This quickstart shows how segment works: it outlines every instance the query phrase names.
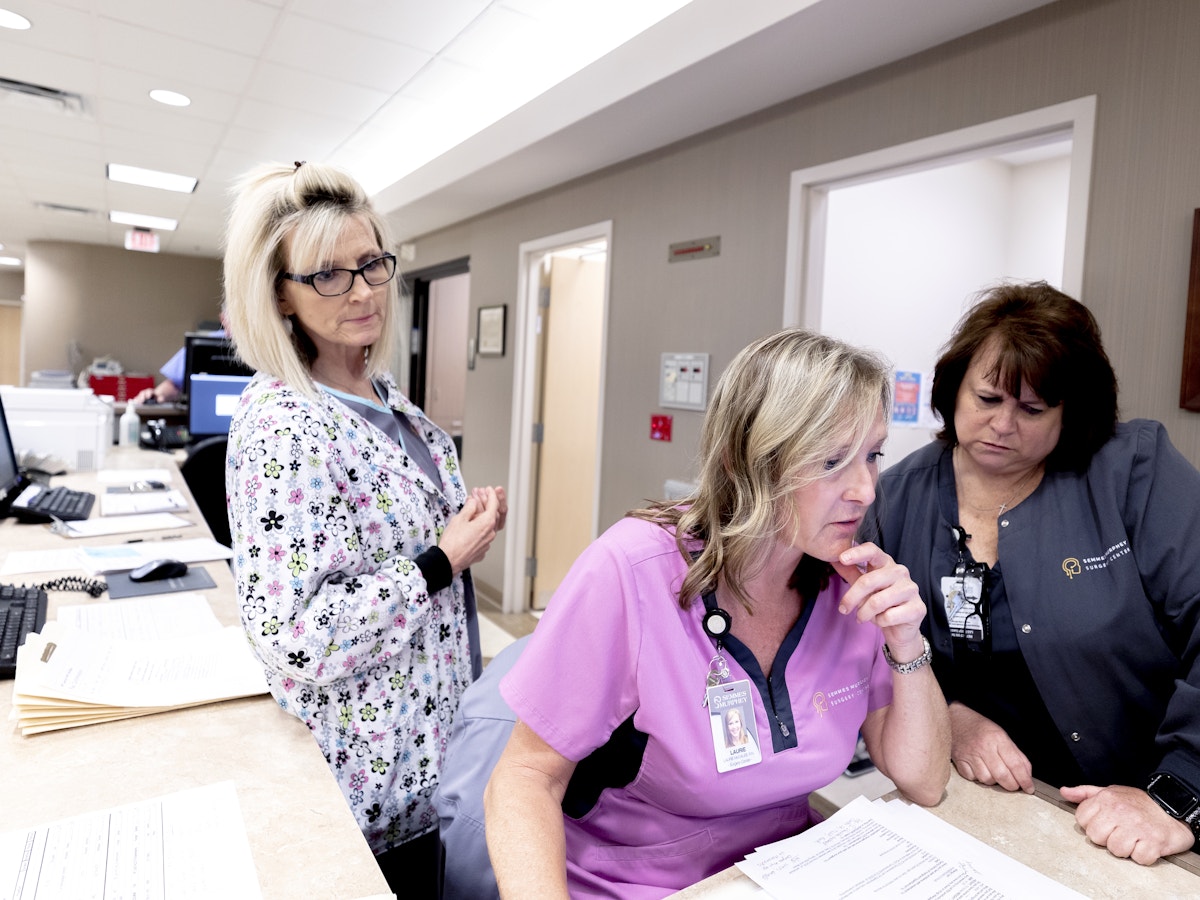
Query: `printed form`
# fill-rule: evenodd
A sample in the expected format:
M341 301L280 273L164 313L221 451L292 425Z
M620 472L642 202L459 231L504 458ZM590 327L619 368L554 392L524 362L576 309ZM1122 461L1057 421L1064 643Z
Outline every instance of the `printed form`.
M899 898L910 900L953 897L959 900L1002 900L1006 898L1081 898L1079 894L1007 856L917 806L897 801L869 801L860 796L822 823L791 838L758 849L736 866L774 897Z
M137 898L141 900L205 900L216 897L234 897L259 900L261 892L233 782L223 782L121 807L82 815L51 824L0 833L0 897L8 900L59 900Z

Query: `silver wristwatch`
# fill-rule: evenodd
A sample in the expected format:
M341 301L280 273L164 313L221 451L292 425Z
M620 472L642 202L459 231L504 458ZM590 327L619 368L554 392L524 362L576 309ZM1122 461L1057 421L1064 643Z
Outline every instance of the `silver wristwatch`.
M928 639L922 636L924 649L922 654L915 659L904 663L897 663L893 658L890 650L885 642L883 649L885 659L890 668L898 674L908 674L918 670L931 662L932 658L932 650Z

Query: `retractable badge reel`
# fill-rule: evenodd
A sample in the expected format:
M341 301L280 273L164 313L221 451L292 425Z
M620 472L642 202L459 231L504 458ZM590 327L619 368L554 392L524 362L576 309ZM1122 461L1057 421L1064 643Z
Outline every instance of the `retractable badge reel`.
M703 706L708 706L708 689L717 686L730 676L728 664L722 653L722 640L731 628L732 620L730 614L715 605L715 600L706 595L705 600L706 609L702 621L703 631L715 641L716 652L710 661L706 684Z

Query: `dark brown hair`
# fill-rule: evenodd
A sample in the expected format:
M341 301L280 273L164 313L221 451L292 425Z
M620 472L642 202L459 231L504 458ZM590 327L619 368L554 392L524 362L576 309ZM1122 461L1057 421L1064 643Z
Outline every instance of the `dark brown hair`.
M953 444L957 442L954 415L958 392L972 358L989 341L997 353L994 367L986 375L993 384L1019 398L1022 384L1029 386L1049 407L1063 406L1062 436L1046 461L1047 469L1083 471L1099 448L1113 435L1117 420L1117 379L1103 347L1099 326L1090 311L1079 302L1043 282L1003 285L987 290L960 321L936 365L930 403L945 424L938 437Z

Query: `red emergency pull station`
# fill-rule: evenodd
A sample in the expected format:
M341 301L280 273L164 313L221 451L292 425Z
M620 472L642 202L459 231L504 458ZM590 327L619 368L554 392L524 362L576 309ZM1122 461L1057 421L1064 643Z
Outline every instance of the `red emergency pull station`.
M650 436L651 440L665 441L670 442L672 439L672 425L673 417L670 415L652 415L650 418Z

